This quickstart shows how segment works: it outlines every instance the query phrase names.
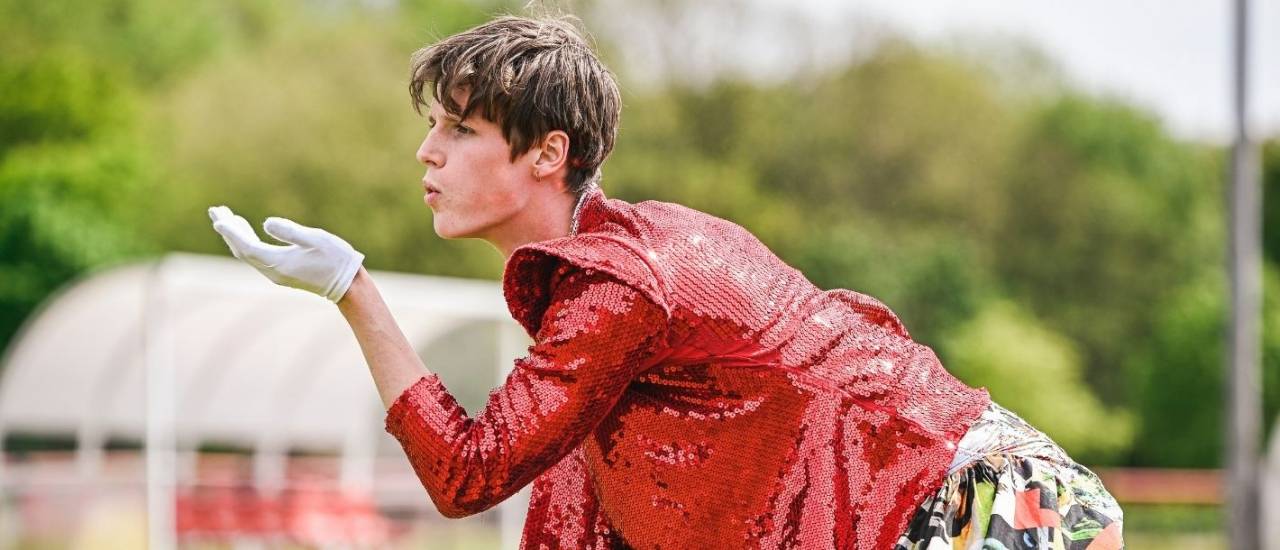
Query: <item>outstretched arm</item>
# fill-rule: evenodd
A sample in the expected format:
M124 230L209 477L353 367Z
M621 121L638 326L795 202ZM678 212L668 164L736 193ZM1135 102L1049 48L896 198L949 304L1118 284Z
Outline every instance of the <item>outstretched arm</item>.
M409 342L394 319L369 274L361 266L347 292L336 304L350 326L359 344L385 408L390 408L395 399L421 377L431 374Z
M246 221L222 206L209 209L215 228L225 239L234 254L278 284L310 291L333 300L352 327L387 410L386 429L400 441L415 471L441 513L456 518L482 511L505 499L570 453L611 410L636 374L648 367L664 348L666 312L638 291L603 272L562 266L549 284L551 293L528 356L518 360L502 386L493 390L481 414L470 419L408 343L369 276L360 265L364 257L336 235L279 218L268 219L263 229L286 245L263 244Z
M422 377L400 395L387 412L386 430L399 440L419 478L442 514L453 518L478 513L502 501L571 453L613 408L635 376L653 362L664 347L666 328L664 311L635 290L604 273L573 270L556 283L528 356L519 359L503 384L491 392L482 412L470 419L433 373Z
M364 256L340 237L318 228L303 226L285 218L267 218L262 228L283 245L262 242L247 220L222 205L208 209L214 229L223 237L233 254L278 284L311 292L335 302L355 333L385 407L389 407L395 398L419 378L429 373L392 317L372 279L362 266Z

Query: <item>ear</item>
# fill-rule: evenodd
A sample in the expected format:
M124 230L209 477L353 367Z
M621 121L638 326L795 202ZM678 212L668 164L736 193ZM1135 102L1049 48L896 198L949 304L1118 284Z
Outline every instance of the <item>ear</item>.
M564 181L569 165L568 160L570 141L566 132L559 130L552 130L545 135L539 144L535 146L536 156L533 163L533 169L535 178L540 180L551 177L553 181Z

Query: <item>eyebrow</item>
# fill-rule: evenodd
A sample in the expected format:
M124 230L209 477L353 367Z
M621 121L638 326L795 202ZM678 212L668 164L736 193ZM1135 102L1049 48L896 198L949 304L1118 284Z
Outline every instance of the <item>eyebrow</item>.
M446 111L443 116L445 119L455 123L461 123L462 119L453 114ZM437 121L433 114L432 116L429 112L427 116L428 122L433 124Z

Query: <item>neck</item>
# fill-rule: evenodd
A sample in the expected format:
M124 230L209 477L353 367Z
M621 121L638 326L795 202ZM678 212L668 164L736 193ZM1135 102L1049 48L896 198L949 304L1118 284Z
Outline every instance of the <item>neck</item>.
M545 198L529 204L512 223L506 225L504 230L485 239L501 252L505 258L509 258L514 250L526 244L563 237L571 234L572 217L579 198L571 193L553 193Z

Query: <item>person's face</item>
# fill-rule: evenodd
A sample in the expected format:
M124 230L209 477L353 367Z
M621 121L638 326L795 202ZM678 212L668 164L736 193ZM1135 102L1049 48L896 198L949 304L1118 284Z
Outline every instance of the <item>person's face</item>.
M423 180L424 201L432 209L434 230L442 238L486 237L498 234L526 205L532 174L532 152L525 152L511 161L510 146L503 136L499 125L474 113L465 120L460 120L445 111L440 102L433 102L428 113L429 132L416 153L416 158L428 168ZM466 92L453 95L465 107Z

